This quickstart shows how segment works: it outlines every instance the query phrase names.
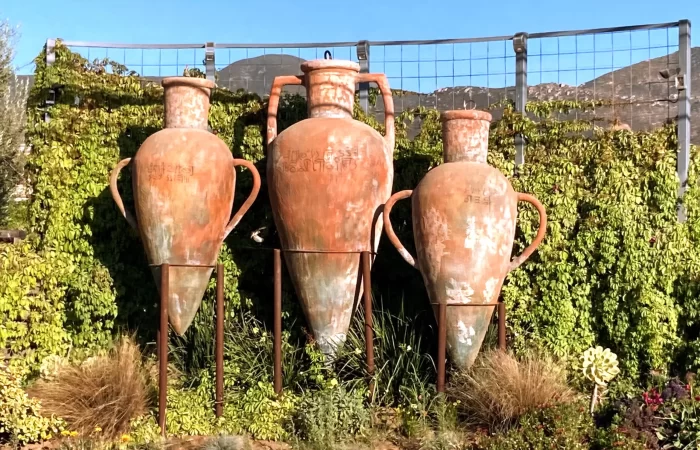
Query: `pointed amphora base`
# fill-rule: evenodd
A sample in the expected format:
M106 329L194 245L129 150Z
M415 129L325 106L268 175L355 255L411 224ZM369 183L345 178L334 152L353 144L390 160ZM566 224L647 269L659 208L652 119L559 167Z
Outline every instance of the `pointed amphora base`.
M202 267L190 267L170 266L169 270L168 299L168 312L169 320L174 330L178 335L182 336L190 326L198 310L212 274L214 268ZM152 266L151 268L160 296L161 286L161 266Z
M447 353L450 359L457 368L461 370L469 369L473 364L480 350L491 320L495 305L491 304L482 306L447 306L446 315L446 341ZM436 319L438 316L438 305L433 305L433 309Z
M360 254L320 253L301 253L285 252L285 259L289 273L307 321L319 348L325 357L325 363L330 364L336 357L338 352L345 342L351 319L362 293L363 285L360 274Z

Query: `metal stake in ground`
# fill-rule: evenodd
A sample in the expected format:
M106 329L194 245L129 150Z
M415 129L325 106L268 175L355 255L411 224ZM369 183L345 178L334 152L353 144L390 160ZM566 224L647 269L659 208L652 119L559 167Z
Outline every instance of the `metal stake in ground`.
M282 334L281 325L281 276L282 266L280 249L274 249L273 255L274 275L273 292L274 338L273 346L274 346L274 386L275 394L282 394L282 375L281 332Z
M217 418L223 416L223 392L224 388L223 375L224 337L224 317L225 313L224 302L224 269L223 264L218 264L216 270L217 275L216 282L216 333L215 342L216 364L216 391L215 396L216 400L215 407L215 412Z
M374 391L374 383L373 379L374 371L373 333L371 286L371 277L370 252L364 250L361 254L361 261L363 273L362 277L364 286L363 295L364 304L365 326L366 354L367 370L370 377L370 385L369 383L370 396L372 396Z
M168 263L161 265L161 275L160 280L161 284L160 307L160 316L157 339L158 343L159 375L159 408L158 421L162 436L166 437L166 413L167 391L167 376L168 354L168 323L169 273L170 267Z

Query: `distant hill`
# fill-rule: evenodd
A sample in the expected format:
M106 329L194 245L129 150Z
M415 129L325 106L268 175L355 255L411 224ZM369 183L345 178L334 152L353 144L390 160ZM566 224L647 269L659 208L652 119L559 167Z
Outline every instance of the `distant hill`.
M640 62L605 74L578 86L553 83L546 83L529 86L529 100L590 100L613 99L617 106L601 108L596 111L596 117L609 121L616 119L627 124L634 130L647 130L661 125L677 116L677 91L672 81L665 80L659 73L663 69L673 70L678 67L678 52L669 55ZM217 84L232 90L243 89L264 96L269 95L272 82L276 76L301 74L300 65L304 60L291 55L275 54L239 60L218 71ZM490 88L475 86L455 86L424 94L409 91L404 96L395 96L394 101L397 112L421 105L435 107L440 110L459 109L466 107L485 108L507 97L514 98L515 88L511 86L504 88ZM692 49L691 80L693 86L692 113L695 118L691 141L700 146L700 94L700 46ZM380 118L383 106L380 98L371 112ZM286 87L285 92L305 92L302 87ZM591 114L583 115L577 112L576 116L590 118ZM159 77L147 77L153 81L160 81ZM32 82L34 76L23 76ZM494 118L499 117L499 111L494 111ZM562 119L575 117L561 115Z

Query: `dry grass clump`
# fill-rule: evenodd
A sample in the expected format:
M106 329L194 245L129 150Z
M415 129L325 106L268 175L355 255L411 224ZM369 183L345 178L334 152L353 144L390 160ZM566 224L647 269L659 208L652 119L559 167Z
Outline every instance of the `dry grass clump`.
M493 431L503 431L513 426L518 419L528 411L574 400L575 392L567 386L565 368L557 363L549 357L532 353L517 359L512 354L498 350L484 352L469 370L455 373L452 377L446 393L459 402L458 411L463 418L472 425L486 425Z
M101 429L99 433L104 439L113 439L128 431L130 420L145 413L149 402L147 382L147 371L142 362L142 356L137 345L131 338L122 337L107 355L90 358L80 365L67 365L60 367L55 375L48 379L41 379L27 391L41 401L43 411L47 414L55 414L65 420L70 429L85 435L94 432L96 428Z

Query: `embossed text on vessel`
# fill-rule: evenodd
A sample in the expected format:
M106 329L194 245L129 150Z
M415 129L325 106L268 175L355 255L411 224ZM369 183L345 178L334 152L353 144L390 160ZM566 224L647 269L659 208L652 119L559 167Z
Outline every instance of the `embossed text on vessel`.
M491 196L485 192L479 190L468 184L465 189L464 203L474 203L486 205L491 205Z
M149 180L154 181L162 180L164 179L170 182L189 183L190 179L194 172L194 167L190 165L186 165L166 163L153 163L148 166L148 172Z
M282 168L285 172L343 172L357 168L357 162L360 150L356 149L329 149L324 152L311 150L303 151L296 150L291 151L289 157L283 159Z

